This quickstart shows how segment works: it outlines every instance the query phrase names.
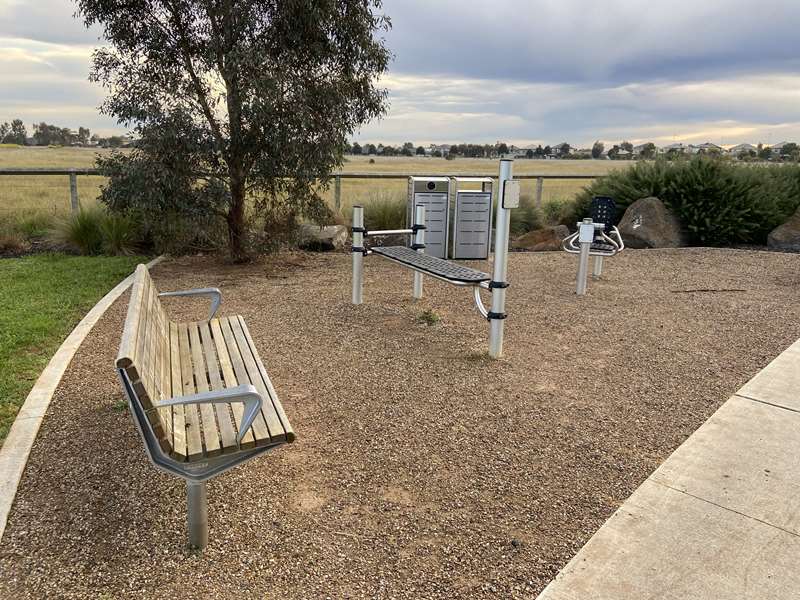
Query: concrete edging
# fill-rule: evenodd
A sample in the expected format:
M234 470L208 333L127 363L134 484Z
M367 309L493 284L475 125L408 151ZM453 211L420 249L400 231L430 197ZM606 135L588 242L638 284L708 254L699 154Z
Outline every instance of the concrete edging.
M135 274L131 274L105 295L84 317L62 343L38 378L17 415L0 450L0 542L3 535L9 514L32 447L53 395L73 357L87 335L112 304L129 288L133 281ZM149 268L162 261L164 257L160 256L146 264Z
M613 514L539 595L537 600L637 600L641 598L696 598L720 600L747 598L795 599L800 588L800 575L794 565L800 552L800 502L796 493L800 467L796 458L800 445L800 343L799 339L744 385L654 471Z

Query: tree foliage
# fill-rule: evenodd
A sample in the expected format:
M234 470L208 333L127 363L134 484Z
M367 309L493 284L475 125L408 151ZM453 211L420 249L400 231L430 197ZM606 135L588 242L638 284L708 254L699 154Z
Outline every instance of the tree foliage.
M602 155L604 151L604 143L598 140L593 145L591 151L591 155L593 159L599 159Z
M79 11L87 26L100 25L111 46L95 50L91 78L107 87L108 96L100 109L148 139L134 152L136 160L160 160L174 143L168 136L177 136L192 154L174 157L189 161L193 173L222 199L232 256L237 260L247 259L246 208L250 201L265 221L291 220L300 215L319 217L326 209L316 184L328 181L331 172L341 165L347 137L363 124L385 112L386 91L375 87L376 78L386 70L390 55L379 35L389 27L389 19L380 13L381 0L99 0L78 0Z

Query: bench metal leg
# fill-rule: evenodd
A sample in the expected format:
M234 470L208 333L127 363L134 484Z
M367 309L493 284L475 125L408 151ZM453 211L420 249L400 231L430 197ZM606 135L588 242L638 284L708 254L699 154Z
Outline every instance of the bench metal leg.
M603 265L603 256L595 256L593 266L593 270L592 275L593 279L599 279L602 277Z
M202 549L206 547L208 542L208 530L207 497L206 486L205 482L198 483L187 481L187 496L188 530L189 544L191 548Z
M359 305L363 303L363 255L364 237L363 233L364 223L364 210L362 206L353 206L353 212L352 223L353 227L352 240L353 251L352 252L352 304Z

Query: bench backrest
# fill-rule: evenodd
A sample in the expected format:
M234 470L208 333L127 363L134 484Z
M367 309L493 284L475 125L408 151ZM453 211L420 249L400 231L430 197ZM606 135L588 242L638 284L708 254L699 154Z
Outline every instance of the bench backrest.
M137 266L130 298L128 310L116 364L117 368L125 372L156 436L167 449L171 444L172 423L171 412L168 408L156 409L158 402L171 397L171 378L169 358L169 321L158 297L158 292L145 265L141 264Z

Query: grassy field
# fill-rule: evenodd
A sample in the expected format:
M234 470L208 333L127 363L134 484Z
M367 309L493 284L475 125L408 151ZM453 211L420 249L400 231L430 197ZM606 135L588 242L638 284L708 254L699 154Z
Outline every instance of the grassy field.
M107 291L132 272L141 257L80 257L60 255L40 255L16 259L0 259L0 336L0 444L4 439L13 420L36 379L58 346L82 317Z
M34 215L59 215L69 210L69 184L67 176L0 176L0 218L30 218ZM343 171L355 173L395 173L425 175L485 174L496 176L499 162L494 159L458 159L450 161L439 158L373 157L348 157ZM85 168L94 166L95 156L110 151L79 148L27 148L0 146L0 168L20 167ZM562 161L532 160L518 159L515 163L515 175L540 174L544 175L573 174L599 175L630 164L623 161L566 160ZM367 202L377 197L404 197L407 184L401 180L342 180L342 207ZM592 179L580 180L545 180L542 199L569 199ZM83 206L94 203L104 178L80 176L78 180L79 196ZM535 182L526 180L523 184L523 194L532 194ZM327 195L332 204L334 194L329 189Z

